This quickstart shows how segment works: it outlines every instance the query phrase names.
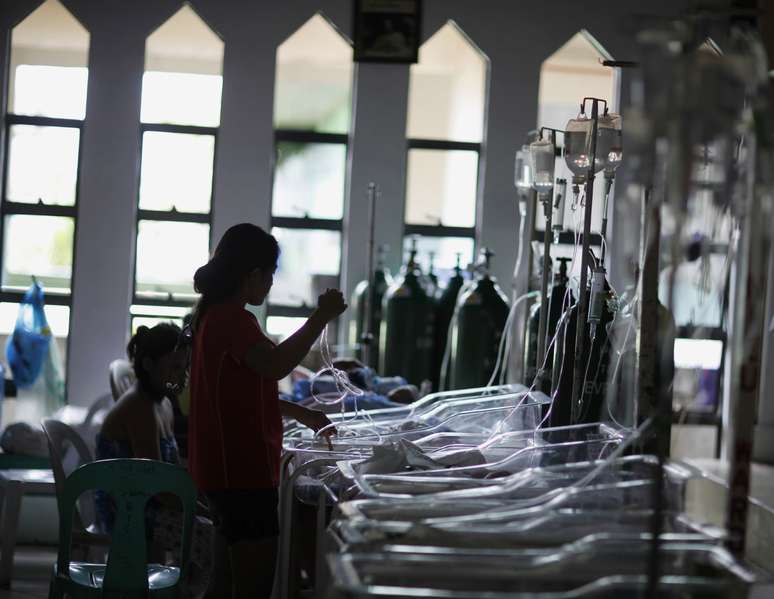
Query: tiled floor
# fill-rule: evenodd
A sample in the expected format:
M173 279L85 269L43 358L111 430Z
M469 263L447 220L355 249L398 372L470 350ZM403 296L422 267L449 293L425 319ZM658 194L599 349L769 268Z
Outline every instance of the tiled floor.
M0 599L29 599L33 597L44 599L48 598L48 580L52 565L56 559L56 547L23 546L17 548L14 566L14 577L11 589L0 589ZM761 513L774 514L774 474L774 468L756 465L753 472L751 495ZM711 512L718 512L713 516L718 520L717 524L723 524L725 501L724 494L700 492L700 507L705 516L712 516ZM725 465L715 460L687 460L705 472L707 476L721 484L728 476ZM774 582L766 576L766 584L757 585L749 599L774 599ZM771 572L774 561L774 549L767 545L762 552L758 546L759 564ZM774 520L765 519L756 524L751 532L756 533L768 528L767 541L774 537ZM715 497L717 505L713 507L712 497Z
M54 548L44 547L19 547L16 551L14 578L11 590L0 589L0 599L29 599L33 598L44 599L48 598L48 579L52 564L56 559L56 552ZM757 585L753 592L748 599L772 599L774 595L774 583L762 585Z

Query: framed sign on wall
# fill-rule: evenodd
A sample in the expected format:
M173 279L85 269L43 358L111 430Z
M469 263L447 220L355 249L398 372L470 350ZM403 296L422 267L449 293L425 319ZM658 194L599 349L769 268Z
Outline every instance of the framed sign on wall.
M421 27L421 0L354 0L354 61L359 62L416 63L418 59L418 52Z

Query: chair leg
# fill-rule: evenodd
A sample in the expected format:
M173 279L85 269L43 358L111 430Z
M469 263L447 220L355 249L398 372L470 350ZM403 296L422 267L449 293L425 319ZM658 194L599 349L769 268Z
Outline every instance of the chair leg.
M0 556L0 587L9 587L11 582L13 566L14 555L23 488L23 483L19 481L3 481L3 485L4 505L0 505L0 535L1 539Z

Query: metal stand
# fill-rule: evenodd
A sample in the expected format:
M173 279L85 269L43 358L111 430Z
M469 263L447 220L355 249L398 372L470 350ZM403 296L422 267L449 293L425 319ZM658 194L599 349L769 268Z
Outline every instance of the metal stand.
M588 313L588 297L587 293L588 273L590 266L590 255L589 251L591 232L591 226L598 128L599 102L607 102L596 98L584 98L582 105L588 100L592 100L591 122L591 142L589 158L590 162L585 188L585 200L584 225L582 241L581 267L575 345L575 356L579 358L585 354L587 329L586 324ZM575 423L579 422L582 412L582 407L584 368L576 362L573 374L573 382L571 398L571 421Z
M363 361L368 367L377 368L372 359L374 355L373 346L374 335L372 330L372 308L375 302L376 292L375 269L374 261L375 211L376 200L378 193L378 189L375 183L371 182L368 186L369 212L369 229L367 267L368 269L368 290L365 301L363 331L360 341L362 346L362 353Z
M547 325L549 316L548 295L548 287L549 277L551 273L550 260L550 251L551 239L549 232L552 226L552 203L550 197L541 197L544 208L546 226L545 230L544 239L543 267L541 281L541 294L540 313L537 344L536 369L536 377L539 382L538 388L542 388L542 382L544 378L543 370L547 344Z
M745 195L741 216L742 223L737 254L738 258L732 326L731 370L732 374L730 400L733 417L730 462L729 500L727 512L728 548L737 557L743 557L746 543L746 531L755 413L759 397L760 372L765 318L767 263L771 241L770 231L772 214L771 198L764 193L756 193L756 170L765 173L769 166L763 159L756 165L757 151L754 135L746 140L748 155Z

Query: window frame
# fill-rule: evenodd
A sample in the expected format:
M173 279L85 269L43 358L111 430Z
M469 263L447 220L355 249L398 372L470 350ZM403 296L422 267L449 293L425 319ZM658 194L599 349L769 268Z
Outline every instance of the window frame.
M326 144L344 146L346 156L350 151L349 134L345 133L327 133L309 130L274 128L274 167L272 175L272 197L270 221L271 229L277 228L306 231L333 231L343 234L343 217L338 219L317 218L306 216L301 217L273 216L273 191L276 178L276 171L278 144L285 142L315 144ZM266 314L267 318L276 316L281 317L296 317L305 318L310 316L314 310L316 306L304 305L298 306L279 304L267 301L266 306ZM338 266L338 275L340 279L343 256L342 250ZM344 166L346 176L346 162Z
M474 243L474 255L470 258L474 261L477 242L478 214L480 190L483 143L479 142L469 142L420 138L407 138L406 155L406 173L408 173L409 158L411 150L462 151L475 152L477 157L476 182L476 194L474 198L474 223L472 227L447 226L442 223L436 225L418 224L407 223L404 215L402 243L407 237L414 236L433 238L463 238L472 239ZM406 177L404 193L404 211L407 207L408 199L408 177Z
M70 291L66 293L45 291L46 304L71 307L73 282L76 258L75 245L77 232L82 160L84 119L72 119L56 117L34 116L5 113L3 132L2 189L0 196L0 265L4 265L4 244L6 232L6 217L14 215L65 217L73 219L73 241L70 286ZM12 202L7 199L7 192L9 173L8 169L10 152L10 132L12 127L19 125L75 129L79 130L78 147L78 157L76 167L76 186L73 206L52 205L46 204L39 200L37 203ZM21 303L26 292L7 290L0 280L0 302Z
M170 319L175 318L164 314L132 314L132 306L186 308L193 309L196 301L194 297L190 300L174 297L172 293L167 292L167 298L138 296L137 283L137 262L140 221L207 224L209 228L208 254L212 245L212 209L214 198L217 157L219 127L162 123L139 123L140 137L140 162L142 158L143 146L145 133L150 132L211 136L214 142L213 151L213 176L210 194L210 206L207 212L198 213L177 211L174 207L170 210L140 209L140 189L141 169L138 169L135 226L135 242L132 269L132 300L130 305L129 322L130 331L135 317Z

